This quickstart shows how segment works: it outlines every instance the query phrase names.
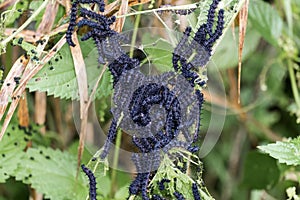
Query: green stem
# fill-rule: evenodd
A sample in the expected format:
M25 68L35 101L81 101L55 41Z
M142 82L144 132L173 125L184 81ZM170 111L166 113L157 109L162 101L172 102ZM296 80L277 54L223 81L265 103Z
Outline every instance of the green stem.
M117 133L116 141L116 145L114 146L116 146L114 154L113 163L111 178L111 186L110 197L113 197L114 195L114 189L116 188L114 188L116 184L116 178L117 168L119 157L119 148L121 143L121 139L122 133L120 128Z
M134 25L134 29L131 42L130 53L130 57L132 58L133 56L134 48L137 36L138 27L140 22L141 15L139 13L136 17L136 19ZM141 4L138 9L140 11L142 10L143 6L143 4Z
M47 5L49 0L45 0L39 8L24 22L13 34L9 36L5 39L2 42L1 40L0 46L2 47L6 46L7 43L11 41L14 37L27 27L36 17Z
M297 85L294 71L293 66L293 61L290 59L287 60L289 73L291 84L292 90L296 104L297 104L298 109L300 109L300 100L299 91Z

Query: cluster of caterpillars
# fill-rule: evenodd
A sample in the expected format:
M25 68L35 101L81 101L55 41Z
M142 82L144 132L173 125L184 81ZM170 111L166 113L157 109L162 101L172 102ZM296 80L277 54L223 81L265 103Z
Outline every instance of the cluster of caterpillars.
M136 90L132 92L131 102L128 108L132 120L139 126L145 126L151 122L149 111L151 107L155 104L161 105L166 111L166 119L164 129L153 134L153 136L137 137L133 136L133 143L138 147L141 156L151 152L152 157L145 163L145 159L140 159L139 154L133 154L132 158L137 170L137 176L132 182L129 188L130 195L141 195L142 199L146 200L150 199L149 195L148 186L150 180L157 172L150 169L144 169L148 166L160 166L159 150L164 148L181 147L193 153L198 152L198 147L188 143L176 140L178 133L178 128L181 122L181 109L180 104L174 93L167 87L158 83L147 83ZM84 18L76 24L78 7L80 3L96 4L99 8L99 12L104 12L105 6L103 0L75 0L72 5L69 26L66 35L66 40L70 46L76 46L72 40L72 35L76 27L89 26L89 31L80 39L83 41L92 38L98 50L99 56L98 60L100 64L108 63L108 68L112 74L114 87L125 73L140 66L139 60L130 57L121 47L121 43L125 39L109 27L117 20L114 16L110 17L100 14L84 8L80 8L80 15ZM222 34L224 23L224 10L220 9L217 16L217 20L215 23L215 13L220 0L213 0L208 12L207 22L199 27L193 37L191 35L192 28L187 27L181 39L173 52L172 62L174 70L182 75L194 90L199 106L199 114L204 100L202 93L199 88L206 82L200 80L197 71L197 67L206 65L211 55L212 47L215 42ZM109 152L110 144L114 142L118 126L117 119L113 118L104 147L103 151L100 157L103 160ZM89 178L90 182L90 200L96 200L96 182L92 172L88 168L83 165L82 168ZM191 186L193 194L195 200L201 199L196 181ZM178 190L172 195L179 200L186 199ZM163 179L160 183L160 191L165 189L164 184L168 184L171 180ZM151 199L155 200L166 199L158 194L151 194ZM189 12L177 12L180 14L189 14ZM198 137L195 135L193 142L196 142ZM193 54L197 54L191 60L190 57ZM198 126L197 133L200 131Z

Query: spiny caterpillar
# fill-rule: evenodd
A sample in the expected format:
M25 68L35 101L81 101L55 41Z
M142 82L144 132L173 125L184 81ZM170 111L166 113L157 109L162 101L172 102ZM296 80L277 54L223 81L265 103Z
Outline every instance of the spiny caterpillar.
M81 167L84 173L85 173L89 180L89 192L90 200L96 200L97 195L96 190L96 179L92 171L89 169L83 164L82 163Z

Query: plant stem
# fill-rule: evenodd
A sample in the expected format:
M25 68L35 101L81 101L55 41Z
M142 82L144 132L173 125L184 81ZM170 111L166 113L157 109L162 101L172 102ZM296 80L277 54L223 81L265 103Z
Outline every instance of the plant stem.
M289 73L291 84L293 95L298 108L299 110L300 108L300 100L299 91L297 85L294 71L293 66L293 62L289 57L288 60L287 59Z
M5 39L2 42L1 40L0 46L2 47L7 46L5 45L9 42L18 34L30 24L36 17L47 5L49 0L45 0L39 8L24 22L13 34L9 36Z
M114 195L114 189L116 188L114 188L116 184L116 175L118 162L119 156L119 148L121 143L121 139L122 133L120 128L117 132L116 143L115 147L116 146L114 154L113 163L111 178L111 186L110 197L113 197Z
M139 13L136 17L136 19L134 25L134 29L131 42L130 53L130 58L134 57L133 56L134 48L137 36L137 33L140 20L141 16ZM142 9L143 5L141 4L138 9L140 12Z

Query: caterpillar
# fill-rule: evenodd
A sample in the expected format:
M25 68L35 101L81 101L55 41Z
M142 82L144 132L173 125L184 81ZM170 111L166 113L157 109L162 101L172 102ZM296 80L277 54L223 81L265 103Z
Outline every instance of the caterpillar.
M89 169L83 164L82 163L81 167L84 173L85 173L89 180L89 192L90 200L97 200L96 185L96 179L92 171Z
M200 196L198 188L196 183L193 183L192 186L192 190L194 198L194 200L201 200L201 196Z
M173 193L177 200L185 200L184 196L180 193L177 191L176 191Z
M159 189L160 190L162 190L160 191L165 190L165 186L164 183L168 183L171 181L168 179L163 178L159 183L158 181Z

